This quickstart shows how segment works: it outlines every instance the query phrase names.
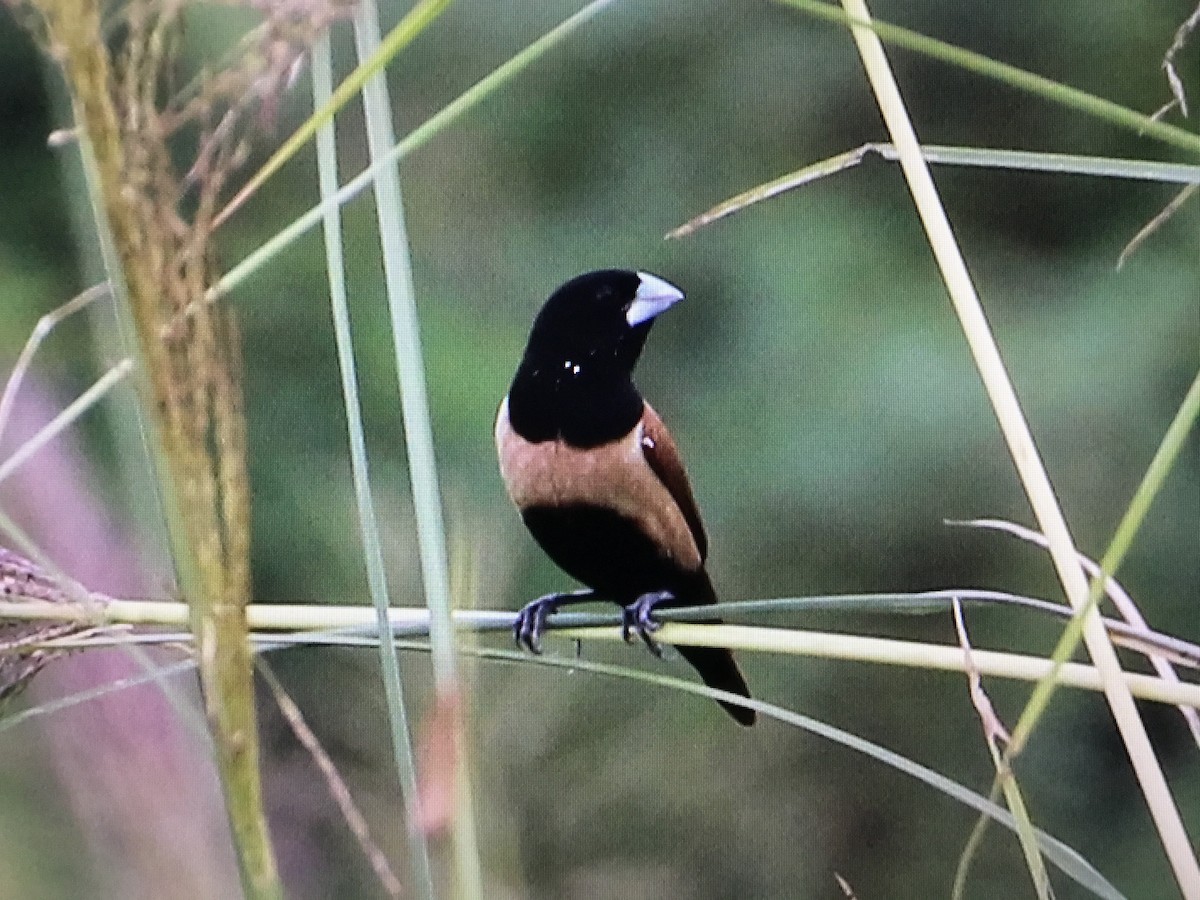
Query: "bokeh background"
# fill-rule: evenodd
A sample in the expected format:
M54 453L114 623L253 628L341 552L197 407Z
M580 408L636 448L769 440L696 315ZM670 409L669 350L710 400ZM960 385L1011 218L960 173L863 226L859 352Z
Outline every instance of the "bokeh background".
M896 166L874 160L673 242L664 233L740 190L886 135L848 33L776 5L621 1L401 166L442 482L456 559L480 606L510 609L569 582L542 557L509 508L495 467L491 423L538 305L559 282L586 269L615 265L649 269L684 287L689 299L655 327L638 378L684 448L711 536L713 580L727 599L971 586L1061 597L1042 553L1004 536L947 528L942 520L988 515L1033 522ZM886 767L771 721L745 732L701 699L527 666L471 665L476 804L490 897L840 897L836 871L864 898L945 896L974 814ZM1100 555L1200 362L1200 205L1192 201L1117 272L1120 249L1175 193L1170 186L1070 177L938 168L935 175L1079 547ZM367 603L319 237L307 236L239 290L254 487L256 597L260 602ZM230 863L213 803L170 823L98 841L89 822L139 790L151 818L169 783L193 780L213 799L203 745L191 734L169 773L120 763L110 733L153 747L169 744L133 716L156 696L148 690L94 721L56 727L54 714L0 732L0 895L16 897L155 896L120 870L139 854L166 871L165 843L199 870L175 895L223 896ZM47 148L47 133L64 123L58 85L9 11L0 6L0 360L10 366L39 317L95 280L94 262L78 250L80 206L71 150ZM1004 4L878 3L875 14L1148 112L1170 98L1159 62L1191 3L1150 0L1134 5L1016 0ZM98 588L168 594L160 532L118 399L48 450L4 498L63 564ZM1167 866L1103 700L1062 692L1018 767L1035 822L1081 851L1131 897L1174 897ZM755 694L868 737L985 792L992 769L962 677L795 658L745 657ZM893 50L899 80L923 141L1195 162L1158 144L943 65ZM406 839L375 653L300 649L275 656L276 667L349 781L379 841L402 871ZM346 207L351 296L371 457L396 603L421 603L402 434L370 199ZM577 7L461 0L388 69L401 135ZM294 897L377 896L380 891L307 757L263 698L268 796L288 887ZM1136 542L1121 576L1153 625L1195 640L1200 579L1200 445L1193 436ZM222 263L229 266L317 200L311 150L275 179L221 233ZM30 421L65 405L110 362L82 319L57 330L36 362ZM1177 713L1143 708L1192 835L1200 834L1200 766ZM1029 884L1015 839L993 829L976 866L969 897L1021 896ZM1047 652L1057 626L1019 614L977 611L969 619L975 643ZM806 616L813 627L953 642L950 617ZM196 11L187 35L186 65L217 57L249 20L217 6ZM360 111L338 117L345 178L366 165ZM415 710L429 697L427 658L402 660ZM1200 106L1200 47L1194 39L1178 61L1194 106ZM1029 688L989 682L999 714L1012 723ZM281 110L280 135L307 114L304 78ZM635 649L587 645L588 658L656 665ZM80 687L50 670L25 705ZM209 857L189 835L189 818L216 822ZM49 513L50 485L71 489ZM1058 877L1059 897L1082 895ZM335 39L348 65L348 32Z

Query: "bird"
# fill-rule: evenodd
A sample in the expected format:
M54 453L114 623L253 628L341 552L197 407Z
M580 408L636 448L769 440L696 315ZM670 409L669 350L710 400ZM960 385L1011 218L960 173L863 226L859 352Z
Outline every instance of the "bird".
M663 278L644 271L606 269L584 273L564 283L551 294L536 316L519 366L497 413L494 434L503 484L532 537L559 568L586 587L581 590L549 594L523 606L512 627L519 646L538 654L547 617L565 605L608 600L622 606L622 635L629 642L634 631L657 656L662 654L651 634L661 626L652 613L659 608L716 604L717 595L705 567L709 543L684 464L671 433L634 384L632 376L655 318L683 299L683 291ZM730 650L722 648L678 647L680 653L708 686L750 698L749 687ZM718 701L740 725L753 725L756 715L749 707Z

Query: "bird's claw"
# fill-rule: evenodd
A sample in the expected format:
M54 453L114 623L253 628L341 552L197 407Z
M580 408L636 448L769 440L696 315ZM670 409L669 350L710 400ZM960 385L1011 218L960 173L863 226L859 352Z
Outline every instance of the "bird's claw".
M517 614L513 624L513 636L518 647L523 648L536 655L541 655L541 639L544 632L548 615L556 610L561 600L561 594L550 594L526 604Z
M591 602L594 598L594 594L590 589L580 591L548 594L527 604L517 613L512 626L514 639L518 647L523 648L534 654L541 655L541 640L546 628L547 617L565 605Z
M675 595L668 591L644 593L628 606L623 607L622 616L622 638L627 642L631 641L632 633L636 632L651 653L660 658L663 658L663 651L652 635L661 628L662 624L653 618L653 611L658 606L675 600Z
M541 641L546 629L547 618L562 606L592 600L595 596L590 590L571 593L559 593L549 594L528 603L517 613L512 626L514 640L518 647L525 649L534 654L542 654ZM669 591L657 591L641 595L632 603L622 608L622 638L629 643L635 633L656 657L662 658L664 652L653 638L652 634L661 628L661 623L653 618L653 612L658 605L675 602L675 595Z

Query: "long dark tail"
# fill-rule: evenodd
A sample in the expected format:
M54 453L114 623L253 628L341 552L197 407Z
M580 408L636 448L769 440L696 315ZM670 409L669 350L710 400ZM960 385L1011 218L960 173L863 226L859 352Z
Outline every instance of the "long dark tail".
M749 687L730 650L722 648L676 646L676 648L688 663L692 665L707 686L751 698ZM702 569L689 585L679 605L705 605L717 602L716 594L706 572ZM752 726L756 720L755 710L729 703L717 701L742 726ZM704 624L721 624L719 619L704 620Z
M720 648L677 646L678 651L696 670L707 686L750 698L749 688L730 650ZM756 720L756 713L752 709L721 701L717 702L742 726L752 726Z

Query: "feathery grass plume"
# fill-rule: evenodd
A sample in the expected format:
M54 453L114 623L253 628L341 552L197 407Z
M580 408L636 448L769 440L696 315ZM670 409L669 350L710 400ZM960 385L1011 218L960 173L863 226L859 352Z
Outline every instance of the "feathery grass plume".
M11 698L22 691L41 668L67 651L36 646L47 640L81 632L82 624L60 621L0 621L0 709ZM13 551L0 547L0 596L7 601L35 600L55 603L70 601L69 596L59 583L33 563Z
M276 105L308 48L329 23L349 11L340 0L258 6L264 17L220 71L203 71L181 92L174 86L174 70L187 4L176 0L135 0L114 8L97 0L9 0L43 41L65 75L100 240L130 349L139 364L139 388L181 589L188 600L199 653L201 682L247 896L280 897L281 889L263 811L252 667L244 610L250 599L249 549L250 507L237 325L227 304L199 304L214 275L213 219L227 183L246 158L254 129L273 118Z

